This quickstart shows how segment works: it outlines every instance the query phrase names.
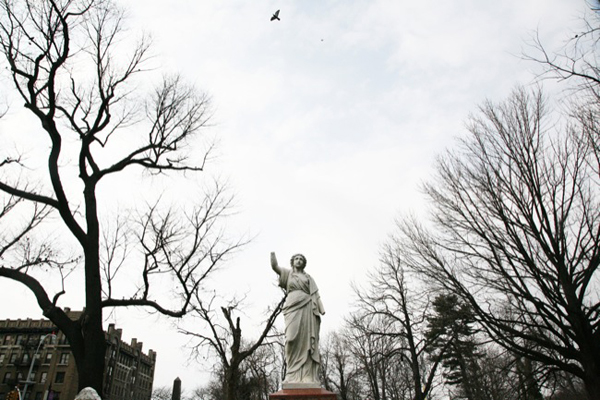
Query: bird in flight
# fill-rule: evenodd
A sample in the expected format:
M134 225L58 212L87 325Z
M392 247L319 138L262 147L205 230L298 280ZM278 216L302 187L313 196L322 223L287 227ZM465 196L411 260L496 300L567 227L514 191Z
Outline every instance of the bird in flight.
M276 20L280 20L279 16L280 10L277 10L273 15L270 20L272 21Z

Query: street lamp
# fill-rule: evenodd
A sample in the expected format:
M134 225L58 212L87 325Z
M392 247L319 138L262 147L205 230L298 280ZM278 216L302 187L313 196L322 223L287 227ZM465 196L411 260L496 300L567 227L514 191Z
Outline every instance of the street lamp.
M34 381L30 381L30 379L33 369L36 357L38 354L41 346L47 337L52 337L53 339L57 339L57 337L53 332L52 334L48 334L41 336L36 350L32 358L28 374L24 383L25 383L21 396L22 399L25 399L25 395L26 395L29 384L33 384L36 382Z

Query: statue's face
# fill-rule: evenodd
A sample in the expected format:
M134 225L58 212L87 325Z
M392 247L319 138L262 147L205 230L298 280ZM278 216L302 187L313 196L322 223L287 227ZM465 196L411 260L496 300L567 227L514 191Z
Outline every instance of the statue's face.
M305 262L304 258L300 255L296 255L292 260L292 263L293 267L303 269L305 266Z

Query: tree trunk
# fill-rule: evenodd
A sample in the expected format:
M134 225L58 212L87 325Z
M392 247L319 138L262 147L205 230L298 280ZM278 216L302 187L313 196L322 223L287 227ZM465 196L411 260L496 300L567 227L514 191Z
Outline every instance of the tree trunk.
M340 380L339 393L341 400L348 400L347 397L347 391L346 382L344 374L344 370L343 365L338 365L338 371L340 376Z
M106 340L102 324L102 282L100 274L99 237L99 224L97 216L97 203L95 191L97 181L91 180L86 183L84 193L86 208L86 220L87 226L86 241L82 244L85 260L85 270L86 308L81 320L81 330L83 337L83 358L78 365L79 384L77 389L81 390L86 387L93 387L102 397L103 391L103 380L106 350Z
M597 373L593 373L588 376L584 379L584 383L589 400L600 400L600 371L596 370Z
M586 390L590 400L600 400L600 344L598 332L598 328L593 326L586 318L584 312L581 308L577 308L575 314L574 318L576 322L577 336L577 344L579 345L581 356L580 361L584 374L583 379Z
M102 315L101 310L96 317L89 315L85 317L87 319L82 327L82 332L84 337L83 356L79 360L75 359L77 365L78 377L78 390L88 387L92 387L103 397L103 382L105 361L106 349L106 340L102 326Z
M101 311L94 316L86 308L81 316L79 320L72 320L59 308L53 307L43 314L53 322L56 326L65 336L68 341L78 373L78 390L88 387L93 387L102 397L103 393L103 380L106 349L106 340L102 326L102 315Z
M224 394L224 400L237 400L238 395L237 390L238 392L238 375L237 368L232 365L226 369L224 376L225 377L224 388L225 393Z
M475 383L469 375L468 369L465 360L460 351L456 349L457 352L462 382L461 383L462 389L463 389L468 400L482 400L474 395Z

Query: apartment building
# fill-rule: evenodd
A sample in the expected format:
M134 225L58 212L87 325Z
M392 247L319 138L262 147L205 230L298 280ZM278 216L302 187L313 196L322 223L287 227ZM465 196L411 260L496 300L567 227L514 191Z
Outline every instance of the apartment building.
M0 320L0 400L4 400L17 386L24 395L23 400L73 400L77 392L77 375L75 363L67 340L52 322L46 319L23 319L13 320ZM142 350L142 343L135 338L128 344L122 341L122 330L115 328L114 324L110 324L105 334L107 345L102 400L150 400L157 353L150 349L146 355ZM81 311L66 310L70 318L75 319L81 315ZM31 375L26 376L31 369Z

